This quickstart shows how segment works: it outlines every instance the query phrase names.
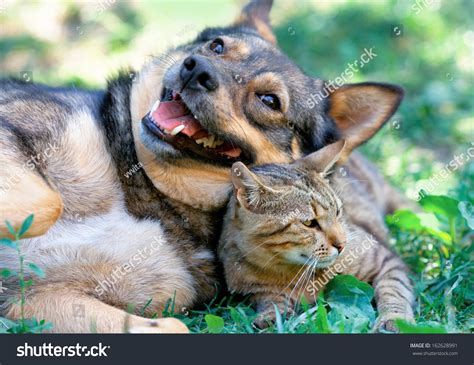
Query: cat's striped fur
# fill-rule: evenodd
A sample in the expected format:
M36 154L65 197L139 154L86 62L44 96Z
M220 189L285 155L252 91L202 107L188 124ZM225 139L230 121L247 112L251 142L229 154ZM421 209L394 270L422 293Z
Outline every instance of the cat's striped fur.
M387 245L387 230L383 221L384 214L395 205L393 199L396 194L361 156L355 154L345 166L329 176L328 171L339 158L344 143L339 142L322 149L290 165L267 165L249 170L241 163L235 164L232 170L235 192L229 204L219 248L219 253L224 265L227 283L231 291L246 294L251 294L259 313L256 324L262 327L275 317L274 302L282 313L290 314L303 294L309 302L314 302L318 292L336 274L350 274L373 285L379 315L374 329L396 331L394 319L401 318L409 321L413 320L412 308L414 297L406 267L402 261Z

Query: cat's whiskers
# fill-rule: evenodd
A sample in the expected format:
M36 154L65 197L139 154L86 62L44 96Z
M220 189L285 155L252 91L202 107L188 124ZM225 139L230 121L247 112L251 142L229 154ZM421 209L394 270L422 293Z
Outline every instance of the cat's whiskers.
M310 265L307 265L309 261L313 259L311 256L305 261L304 266L305 268L302 274L301 275L293 288L290 293L290 299L293 295L294 291L298 288L299 284L306 276L311 267ZM298 297L297 299L297 303L299 301Z
M285 288L282 289L281 293L282 293L287 289L289 288L292 283L298 276L300 272L304 269L305 269L305 264L311 259L309 257L308 259L305 263L304 265L302 265L298 271L292 279Z
M266 261L266 262L262 267L263 270L271 261L272 260L278 255L280 254L278 252L271 257L270 258L270 259Z
M310 266L310 268L307 273L307 277L303 282L300 290L298 293L298 300L300 300L301 296L303 293L309 282L310 282L315 270L318 263L318 259L316 258L314 258L312 263L308 266Z
M260 244L249 250L244 254L243 253L240 257L243 259L244 258L257 249L268 243L268 240L265 241Z
M318 262L316 258L315 261L310 265L311 269L309 271L307 278L304 283L301 287L301 289L298 293L298 298L301 298L302 295L307 287L307 286L311 281L313 277Z

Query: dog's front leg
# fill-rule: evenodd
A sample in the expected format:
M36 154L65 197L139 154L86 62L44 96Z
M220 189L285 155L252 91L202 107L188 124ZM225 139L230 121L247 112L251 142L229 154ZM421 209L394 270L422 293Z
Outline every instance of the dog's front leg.
M34 317L38 319L43 319L53 324L52 333L88 333L92 332L103 333L185 333L189 332L186 326L180 321L174 318L168 318L150 319L129 314L123 310L116 308L101 301L94 297L66 288L61 289L50 287L39 289L27 297L24 309L24 314L26 318ZM15 321L21 319L21 310L19 304L13 304L5 316Z

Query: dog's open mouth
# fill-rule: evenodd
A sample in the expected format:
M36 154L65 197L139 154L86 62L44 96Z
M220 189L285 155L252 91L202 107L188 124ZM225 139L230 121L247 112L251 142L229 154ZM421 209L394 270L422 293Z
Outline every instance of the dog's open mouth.
M230 163L240 160L244 160L242 150L233 143L220 138L211 133L202 126L198 119L194 116L181 98L180 94L170 89L165 88L161 100L156 102L152 109L143 119L143 123L151 132L162 140L170 144L175 148L196 154L209 159Z

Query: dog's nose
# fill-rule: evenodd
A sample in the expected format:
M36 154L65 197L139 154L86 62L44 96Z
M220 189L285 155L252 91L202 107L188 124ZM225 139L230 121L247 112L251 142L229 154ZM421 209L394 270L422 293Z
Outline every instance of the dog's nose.
M219 85L216 72L211 63L203 57L195 55L186 58L183 63L180 73L180 76L183 83L183 89L188 88L196 90L213 91L217 89Z

